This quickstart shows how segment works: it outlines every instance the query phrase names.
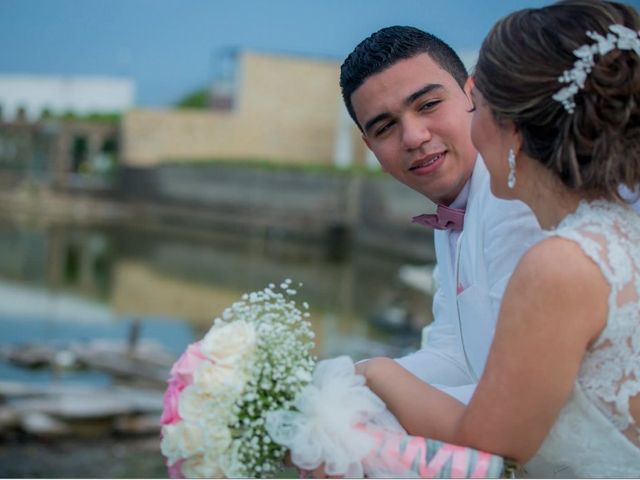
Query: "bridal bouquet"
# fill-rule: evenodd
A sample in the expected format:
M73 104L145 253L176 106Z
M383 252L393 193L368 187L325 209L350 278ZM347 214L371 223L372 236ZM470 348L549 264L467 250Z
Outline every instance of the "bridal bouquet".
M309 383L315 362L311 354L313 335L307 317L290 298L296 293L287 279L278 292L273 284L261 291L243 295L242 299L224 311L201 341L191 344L171 369L161 422L162 432L161 450L166 459L171 478L265 477L271 475L282 465L286 449L272 441L265 428L265 414L272 410L290 410L298 393Z
M296 292L287 279L277 292L273 284L261 291L243 295L242 299L224 311L201 341L191 344L172 367L164 402L161 448L172 478L271 477L283 464L287 450L294 465L307 470L323 465L327 474L349 477L418 477L441 478L498 477L502 471L502 458L483 452L408 435L380 399L366 386L364 377L357 375L352 360L345 356L318 362L312 357L313 333L307 320L308 312L302 312L291 298Z

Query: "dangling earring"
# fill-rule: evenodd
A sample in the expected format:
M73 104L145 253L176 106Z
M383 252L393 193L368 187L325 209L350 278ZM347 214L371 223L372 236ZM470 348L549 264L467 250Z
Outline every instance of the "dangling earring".
M513 189L516 183L516 158L513 150L511 148L508 153L508 161L509 171L507 184L510 189Z

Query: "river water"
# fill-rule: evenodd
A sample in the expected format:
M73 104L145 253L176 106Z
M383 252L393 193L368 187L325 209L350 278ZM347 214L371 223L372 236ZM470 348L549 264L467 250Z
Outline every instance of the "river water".
M412 261L378 253L350 250L338 257L327 245L271 237L182 230L159 230L138 226L57 224L36 219L21 221L0 218L0 340L1 344L44 343L63 343L71 340L126 339L133 323L140 324L140 338L158 342L177 355L189 344L202 336L216 316L243 294L289 278L297 285L299 302L308 301L317 342L316 353L320 359L347 353L356 359L380 354L397 355L418 347L421 327L431 320L429 295L404 285L398 278L399 267ZM26 370L0 362L0 378L12 380L103 383L110 381L105 375L94 372L66 373L61 377L44 370Z
M270 283L278 284L288 277L298 286L298 301L309 303L312 326L316 334L316 354L320 359L348 353L356 360L375 355L401 355L419 346L421 328L431 320L429 295L404 285L398 278L399 269L412 260L352 249L337 254L334 246L310 242L293 241L280 237L152 228L144 225L80 225L55 223L43 218L32 217L27 220L0 218L0 347L30 344L64 345L69 342L101 339L126 341L134 325L138 325L140 340L157 342L177 356L208 330L213 319L246 292L261 290ZM156 436L127 438L108 436L85 438L42 439L12 435L13 442L0 442L0 477L99 478L158 478L166 475ZM112 385L111 376L97 371L54 371L47 369L24 369L0 360L0 380L54 385L73 384ZM0 440L5 436L0 426Z

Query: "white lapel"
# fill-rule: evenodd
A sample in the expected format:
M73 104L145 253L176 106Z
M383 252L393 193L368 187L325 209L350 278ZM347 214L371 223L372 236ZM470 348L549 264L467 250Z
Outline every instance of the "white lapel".
M445 296L446 313L449 319L459 328L457 301L457 282L456 273L453 269L451 260L453 252L451 252L451 244L449 240L450 230L434 230L434 240L438 265L439 284ZM467 218L465 214L465 222L463 230L458 240L461 245L461 252L466 249L461 255L462 259L454 259L454 265L460 260L464 260L470 253L469 248L474 250L470 257L475 258L475 246L473 242L477 229L473 222L467 223ZM482 159L478 156L475 163L472 175L467 202L467 208L472 207L478 191L487 172Z
M452 254L449 239L450 232L447 230L434 230L434 239L437 263L438 263L439 286L444 289L446 298L455 299L455 296L451 297L451 294L455 294L454 274L452 268L451 256ZM452 305L452 301L447 301L448 306Z
M482 159L479 155L476 160L471 179L471 183L466 207L464 235L468 238L471 232L474 236L477 232L477 220L481 217L475 211L478 207L478 196L482 190L483 184L488 174L486 167ZM467 213L470 213L469 218L470 220L467 224ZM471 228L466 228L468 226Z
M473 171L467 204L463 234L460 239L460 255L456 263L458 267L453 280L454 285L461 284L465 290L459 294L454 290L454 299L458 307L455 315L460 316L459 321L461 339L465 356L473 376L478 378L483 370L492 336L494 323L487 292L486 275L484 264L484 245L482 239L486 204L483 200L487 192L488 172L482 159L478 157Z
M478 276L478 266L483 264L483 246L477 235L481 235L483 212L482 192L486 189L485 181L487 181L488 172L482 159L478 156L473 170L466 208L464 228L460 240L460 246L459 271L464 278L454 278L454 284L457 286L460 281L465 288L471 284L476 284L484 278L484 275ZM456 277L456 271L452 273Z

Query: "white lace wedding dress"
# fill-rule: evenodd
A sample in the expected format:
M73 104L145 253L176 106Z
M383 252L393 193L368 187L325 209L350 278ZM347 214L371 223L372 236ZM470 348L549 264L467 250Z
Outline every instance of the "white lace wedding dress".
M629 208L606 201L581 202L575 213L566 217L556 229L547 233L575 241L599 267L610 286L607 326L585 355L571 396L537 454L525 467L525 475L535 477L563 477L640 478L640 418L630 415L630 402L640 402L640 216Z

